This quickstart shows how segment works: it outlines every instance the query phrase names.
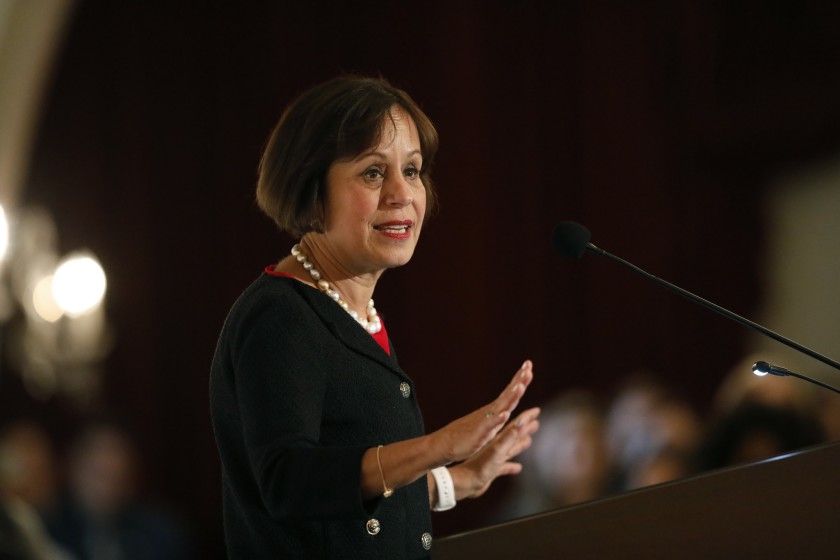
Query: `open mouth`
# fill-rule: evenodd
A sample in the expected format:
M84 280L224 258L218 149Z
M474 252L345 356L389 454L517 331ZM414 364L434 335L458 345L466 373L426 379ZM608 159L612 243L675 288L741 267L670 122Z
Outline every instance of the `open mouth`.
M374 226L375 230L391 235L400 236L406 235L412 227L412 222L408 221L402 221L398 222L390 222Z

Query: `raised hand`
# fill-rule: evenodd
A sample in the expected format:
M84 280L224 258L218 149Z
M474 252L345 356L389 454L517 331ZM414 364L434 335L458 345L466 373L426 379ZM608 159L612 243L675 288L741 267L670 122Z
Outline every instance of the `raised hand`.
M532 362L526 360L499 396L489 404L458 419L430 435L434 439L436 448L440 453L445 464L463 461L475 455L497 436L508 420L533 379Z
M522 470L522 464L510 461L531 445L533 435L539 427L538 417L540 412L540 408L531 408L520 414L515 420L510 422L485 446L481 450L459 465L449 468L453 480L457 500L482 496L498 476L517 474Z

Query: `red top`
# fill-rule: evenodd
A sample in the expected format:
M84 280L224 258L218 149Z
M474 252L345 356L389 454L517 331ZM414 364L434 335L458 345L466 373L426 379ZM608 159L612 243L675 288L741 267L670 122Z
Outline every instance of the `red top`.
M379 332L372 334L372 336L376 342L380 345L387 354L390 355L390 350L389 341L385 325L380 315L380 320L382 327ZM265 269L266 273L273 276L291 278L299 281L297 278L291 275L275 270L275 265L267 265Z

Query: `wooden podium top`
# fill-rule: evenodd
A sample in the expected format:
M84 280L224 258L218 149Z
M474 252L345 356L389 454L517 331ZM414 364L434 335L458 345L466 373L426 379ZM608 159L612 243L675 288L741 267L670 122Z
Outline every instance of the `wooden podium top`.
M669 558L840 558L840 441L743 466L730 468L520 519L440 539L433 546L433 560L554 559Z

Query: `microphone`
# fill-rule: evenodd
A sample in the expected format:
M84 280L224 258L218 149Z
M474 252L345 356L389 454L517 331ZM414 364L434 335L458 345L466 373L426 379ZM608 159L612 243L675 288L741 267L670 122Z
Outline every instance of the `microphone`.
M793 376L808 381L835 392L840 393L840 390L834 387L803 375L774 364L771 364L765 361L758 361L753 364L752 370L755 375L762 377L768 374L779 376Z
M609 253L599 248L590 242L591 234L589 230L581 224L566 221L557 225L552 233L551 244L557 252L569 258L579 259L587 250L608 258L625 266L657 284L733 321L748 327L840 371L840 363L833 360L762 326L649 273L627 261ZM807 377L774 366L776 370L769 368L760 370L777 375L793 375L822 386L827 387L823 384ZM834 387L828 387L836 391Z
M577 259L581 257L587 249L595 249L595 246L590 243L591 235L590 231L586 228L578 223L566 221L561 223L556 226L552 235L552 247L559 253L570 258Z

